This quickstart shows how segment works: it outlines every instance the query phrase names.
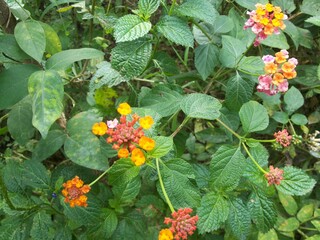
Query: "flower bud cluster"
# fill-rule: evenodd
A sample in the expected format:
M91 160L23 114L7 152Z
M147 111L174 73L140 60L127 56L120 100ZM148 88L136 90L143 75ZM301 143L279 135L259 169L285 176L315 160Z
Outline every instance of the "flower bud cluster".
M274 132L274 136L275 138L277 143L278 143L284 147L288 147L291 143L292 137L293 136L289 135L288 131L285 129L281 130L283 131L279 131L275 133Z
M252 28L250 29L256 34L256 38L253 46L258 46L262 40L266 39L269 35L276 34L280 33L279 29L283 30L286 26L283 22L283 20L287 19L287 15L282 12L281 8L277 6L273 6L273 5L269 3L265 5L259 4L255 4L256 10L246 12L251 17L246 21L244 29Z
M295 78L297 75L295 69L299 61L295 58L289 58L289 54L286 50L282 50L276 53L275 57L271 55L266 55L262 57L262 59L265 65L264 70L266 74L259 76L258 80L259 82L257 89L259 92L263 92L269 95L274 95L280 92L286 92L288 89L288 82L287 80Z
M282 179L283 181L283 175L284 171L282 170L283 169L275 168L271 165L269 168L269 172L265 174L265 178L267 179L269 186L273 184L280 185L281 181Z

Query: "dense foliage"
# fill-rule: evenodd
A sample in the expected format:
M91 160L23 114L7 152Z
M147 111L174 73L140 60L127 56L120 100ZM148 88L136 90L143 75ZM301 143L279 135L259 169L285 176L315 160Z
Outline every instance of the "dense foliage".
M0 189L0 239L63 239L131 239L304 239L315 240L320 238L320 193L317 184L320 168L320 109L319 105L320 83L320 2L316 0L274 0L269 3L265 0L186 0L92 1L64 0L58 1L0 0L0 72Z

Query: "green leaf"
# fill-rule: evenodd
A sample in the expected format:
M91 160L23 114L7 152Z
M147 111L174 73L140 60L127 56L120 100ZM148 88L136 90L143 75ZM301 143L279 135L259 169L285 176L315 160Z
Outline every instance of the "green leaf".
M17 193L21 193L25 192L26 185L22 176L23 172L22 173L21 165L17 162L13 160L10 159L5 166L1 172L3 180L3 181L8 191Z
M312 33L307 29L302 28L298 27L297 28L300 33L299 33L301 37L301 41L298 43L302 46L307 48L312 49L314 45L314 41Z
M242 7L247 8L252 10L255 9L255 5L258 3L262 4L264 5L268 3L268 0L236 0L236 4L237 3L242 6Z
M236 238L237 239L241 240L245 240L249 234L251 225L251 221L250 214L247 208L247 207L240 198L233 199L235 200L230 201L230 206L229 215L226 224L226 228L229 229Z
M0 110L8 108L19 102L23 98L28 95L28 79L30 75L39 69L38 67L29 64L23 65L15 65L6 70L2 70L0 74Z
M306 14L313 15L313 16L320 15L320 2L317 0L303 0L301 7L300 5L301 12Z
M231 68L235 68L239 61L242 55L246 50L246 47L244 43L237 39L227 35L223 35L222 38L222 47L220 51L220 55L219 58L221 63L224 67Z
M154 56L152 60L153 60L155 67L160 69L165 75L170 76L175 75L179 73L179 69L176 62L174 58L173 58L167 53L163 51L157 51Z
M269 35L265 40L261 41L261 44L267 46L274 48L283 49L289 49L290 47L284 34L284 33L280 31L280 34L276 35L276 34Z
M249 101L242 106L239 112L240 119L243 127L243 129L246 133L251 132L255 132L260 131L266 129L269 124L269 119L267 111L264 106L255 101Z
M46 40L46 46L45 51L50 54L52 55L58 52L62 51L62 45L59 37L55 30L49 25L43 22L40 22L41 25L44 31Z
M294 215L295 215L298 209L298 206L295 200L291 195L283 194L282 192L278 192L279 199L282 205L288 214L293 216Z
M51 219L51 216L43 211L39 211L34 215L33 220L32 229L31 227L30 235L34 240L53 239L54 230L53 227L53 223Z
M280 184L276 186L278 190L285 194L301 196L306 194L310 192L313 188L316 182L315 180L311 178L304 172L300 169L290 166L288 166L283 169L284 170L283 179Z
M211 96L204 94L197 93L193 93L185 96L181 101L180 106L182 110L188 117L205 119L209 120L213 120L219 117L220 115L220 111L219 111L222 105L221 104L217 99Z
M285 27L284 32L288 34L292 40L297 50L302 41L304 41L304 39L302 37L301 33L297 27L290 21L289 20L285 20L284 23L286 25L286 29Z
M26 20L28 21L23 21L18 23L15 28L14 30L14 34L17 42L21 49L33 58L39 62L41 62L46 45L46 42L45 33L39 22L32 20Z
M121 183L127 183L129 182L138 175L140 171L140 167L134 165L131 159L127 159L123 158L116 161L110 170L110 171L108 175L109 182L111 185L115 185Z
M258 237L259 240L278 240L277 231L276 233L275 229L271 229L271 230L265 233L259 232Z
M38 162L30 160L25 160L21 166L21 167L23 171L23 176L25 184L31 186L35 188L49 189L50 187L50 180L49 175L46 168L45 169L44 165Z
M118 182L112 186L112 192L114 193L115 197L120 203L122 206L125 205L131 205L134 200L139 193L140 191L141 185L141 181L139 176L135 177L128 182Z
M161 19L156 25L159 32L164 35L164 37L173 42L180 45L187 47L193 47L194 43L192 32L186 22L179 18L178 17L166 15L166 16Z
M111 237L116 228L118 223L118 219L116 214L113 210L109 209L102 209L103 212L100 217L103 220L91 226L90 227L89 234L88 236L92 239L107 239Z
M218 34L227 33L231 31L233 29L234 25L234 24L231 18L227 16L223 15L219 15L216 19L213 24L214 32L214 34Z
M155 111L161 115L163 117L169 116L180 110L180 104L182 97L182 95L175 89L169 85L158 85L154 87L143 96L142 97L139 101L141 107L149 108Z
M240 148L226 145L223 145L215 152L210 163L210 185L219 189L230 191L236 188L240 180L242 173L239 169L245 168L245 158L241 152Z
M197 211L197 215L199 216L199 220L197 224L199 233L202 234L206 232L211 232L220 228L223 223L227 220L229 213L229 206L228 201L223 198L224 197L213 192L210 192L205 195L201 200L201 204Z
M263 232L267 232L268 231L273 227L276 222L276 210L273 202L266 196L261 192L256 190L252 192L249 198L247 205L253 221L256 225L259 231Z
M302 114L295 113L295 115L294 113L291 117L291 120L294 124L299 125L306 125L308 122L308 120L306 116Z
M173 141L172 137L158 136L153 137L153 138L156 144L155 143L155 148L149 152L148 151L148 156L155 158L159 158L166 155L169 151L173 149Z
M47 136L46 139L41 139L37 144L34 149L32 153L32 160L37 161L42 161L49 157L59 150L61 148L65 141L67 136L63 131L59 130L51 130L53 131L49 131Z
M189 1L185 1L174 10L176 11L182 15L190 17L199 19L205 22L207 22L213 24L218 14L218 13L215 9L212 4L211 4L206 0L187 0Z
M194 25L191 27L193 27L192 31L193 31L194 38L198 44L199 43L200 45L211 44L217 44L217 43L221 44L221 39L217 36L214 35L214 31L215 31L212 24L207 23L203 22L200 22L199 25L200 26L202 30L200 30L198 26ZM207 33L205 35L203 32L203 31Z
M320 26L320 16L313 16L315 17L311 17L305 20L305 22L308 22L313 24L317 26Z
M81 48L79 49L71 49L62 51L55 54L51 57L50 57L46 63L46 69L56 70L58 71L60 70L64 70L69 67L73 63L84 59L88 59L101 58L104 56L104 53L96 49L90 48Z
M160 5L161 0L139 0L138 5L140 13L141 11L146 17L147 15L147 18L157 10Z
M37 71L30 76L28 86L29 93L32 95L33 101L32 109L33 111L33 116L32 123L40 132L43 138L45 138L52 124L60 117L63 110L63 103L64 89L63 82L61 78L56 71Z
M116 42L122 42L131 41L139 38L144 36L148 33L151 28L151 24L148 20L148 22L143 21L139 16L130 14L119 18L115 26L114 27L114 35Z
M150 41L143 39L133 41L129 42L119 43L116 47L112 49L111 56L111 63L112 67L116 70L123 76L127 78L132 78L141 74L146 67L149 61L151 55L152 45Z
M282 11L283 12L284 12L289 14L293 12L296 8L294 1L295 0L273 0L272 2L274 6L278 6L281 7Z
M289 121L289 117L287 113L285 112L274 112L272 116L272 118L276 121L280 123L285 124Z
M193 168L196 182L199 188L201 189L203 188L207 188L208 186L209 181L210 177L210 173L208 167L202 164L193 164Z
M252 56L248 57L244 56L241 60L239 64L237 69L241 72L247 73L247 74L256 76L264 74L264 64L260 56Z
M297 214L297 216L298 220L302 223L307 222L309 220L313 218L314 208L314 204L312 203L305 205L301 208Z
M215 72L214 71L214 69L219 63L218 56L219 52L218 48L214 45L209 43L210 44L200 45L195 48L195 66L204 81L211 73Z
M21 60L30 59L30 55L29 57L19 46L14 36L15 35L10 34L0 35L0 52L2 52L6 55L16 60ZM28 67L33 66L31 65L27 65ZM20 66L22 65L17 65Z
M64 147L65 152L68 157L75 163L88 168L100 170L106 170L109 164L108 163L107 158L110 157L104 150L104 146L107 145L105 141L106 140L102 141L94 135L92 134L91 129L93 124L102 120L102 119L96 112L92 111L86 111L88 112L83 112L76 115L68 122L67 126L68 136L65 142Z
M285 109L289 114L291 114L302 106L303 106L304 102L304 98L303 96L298 89L293 86L285 93L284 97Z
M111 87L119 85L120 83L129 81L130 80L126 78L120 75L120 74L117 70L113 69L110 63L106 61L104 61L96 65L97 69L98 68L93 77L91 78L89 86L90 92L91 93L93 94L95 90L100 88L104 85L106 85L109 87Z
M252 95L253 91L254 82L243 78L237 73L236 76L235 76L228 80L226 90L226 96L225 103L227 107L231 110L235 111L239 111L242 105L250 100Z
M30 97L26 97L26 98L22 100L12 108L12 109L9 113L9 115L7 123L9 132L14 139L21 145L25 145L34 135L35 131L35 129L32 124L32 103Z
M186 166L190 176L190 170L184 163L184 167L177 166L183 160L173 159L168 162L164 162L164 164L160 166L161 168L161 174L165 188L171 202L176 209L187 207L192 207L190 208L197 207L199 204L201 199L199 190L194 185L189 179L185 172ZM160 186L159 182L157 182L157 189L159 193L162 197L164 199L162 190Z
M292 232L298 229L300 225L299 221L294 217L293 217L286 219L282 222L280 224L277 228L277 230L285 232Z
M298 75L293 81L298 83L304 86L315 87L319 84L320 76L320 69L318 75L318 67L320 66L314 65L298 65L296 69L297 69ZM314 77L317 76L319 77Z
M320 221L318 220L312 220L311 223L315 226L318 231L320 231Z

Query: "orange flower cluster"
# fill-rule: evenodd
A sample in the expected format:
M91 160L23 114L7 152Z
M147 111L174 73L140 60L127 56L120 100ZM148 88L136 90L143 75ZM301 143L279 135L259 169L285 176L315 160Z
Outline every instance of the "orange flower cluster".
M158 240L173 240L173 235L171 231L169 230L171 229L162 229L159 233Z
M276 34L280 33L279 29L283 30L286 26L283 22L283 20L287 19L287 15L282 12L281 8L277 6L273 6L273 5L269 3L264 5L258 3L254 6L256 6L256 10L246 12L250 17L246 22L244 28L245 29L251 28L256 35L256 40L255 38L254 46L258 46L262 40L266 39L268 35Z
M282 50L276 53L275 57L271 55L266 55L261 58L265 64L264 70L265 74L258 77L259 83L256 89L260 92L263 92L269 95L273 95L279 92L286 92L288 89L288 80L296 77L297 73L295 69L299 61L295 58L289 58L289 54L286 50Z
M90 190L91 189L89 185L84 185L84 182L77 176L75 176L72 180L68 180L67 182L62 184L64 188L62 191L63 196L65 197L64 201L70 204L70 207L80 206L87 207L87 197L85 196Z

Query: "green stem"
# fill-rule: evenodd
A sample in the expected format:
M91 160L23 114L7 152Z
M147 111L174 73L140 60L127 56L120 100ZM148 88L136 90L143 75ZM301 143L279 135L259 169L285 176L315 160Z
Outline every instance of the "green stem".
M171 43L171 46L174 51L181 62L186 68L186 69L189 73L190 69L189 68L182 58L178 52Z
M158 175L161 188L167 203L172 213L175 212L175 211L171 202L168 196L163 183L160 170L159 163L159 158L156 158L156 163L157 171Z
M93 17L90 22L89 37L89 41L90 45L92 44L93 34L93 33L94 17L96 4L96 0L92 0L92 6L91 13Z
M301 225L300 229L312 231L319 231L315 228L313 228L303 227Z
M207 37L210 42L212 42L212 38L211 37L204 29L200 24L194 21L191 22Z
M173 0L172 3L172 4L169 11L168 15L171 15L173 10L176 3L176 0Z
M110 167L104 172L96 179L89 184L89 186L91 186L95 184L97 182L106 174L112 169L112 166Z
M8 118L9 114L8 113L4 115L0 118L0 124L4 119Z
M256 161L249 151L244 142L242 142L242 145L249 157L261 172L265 174L268 173L268 172L263 169Z
M171 138L172 136L172 138L176 136L176 135L183 127L190 119L190 117L186 117L183 121L178 127L170 136Z
M276 140L277 139L273 139L261 140L263 139L259 140L260 139L247 138L249 139L245 139L251 142L275 142Z
M307 239L309 237L299 229L296 230L299 232L300 236L301 235L305 238Z
M218 122L230 132L240 140L242 139L242 137L234 131L223 122L221 120L217 118L216 121Z
M292 135L297 135L293 125L291 121L289 119L289 122L291 129L292 130L294 134Z

